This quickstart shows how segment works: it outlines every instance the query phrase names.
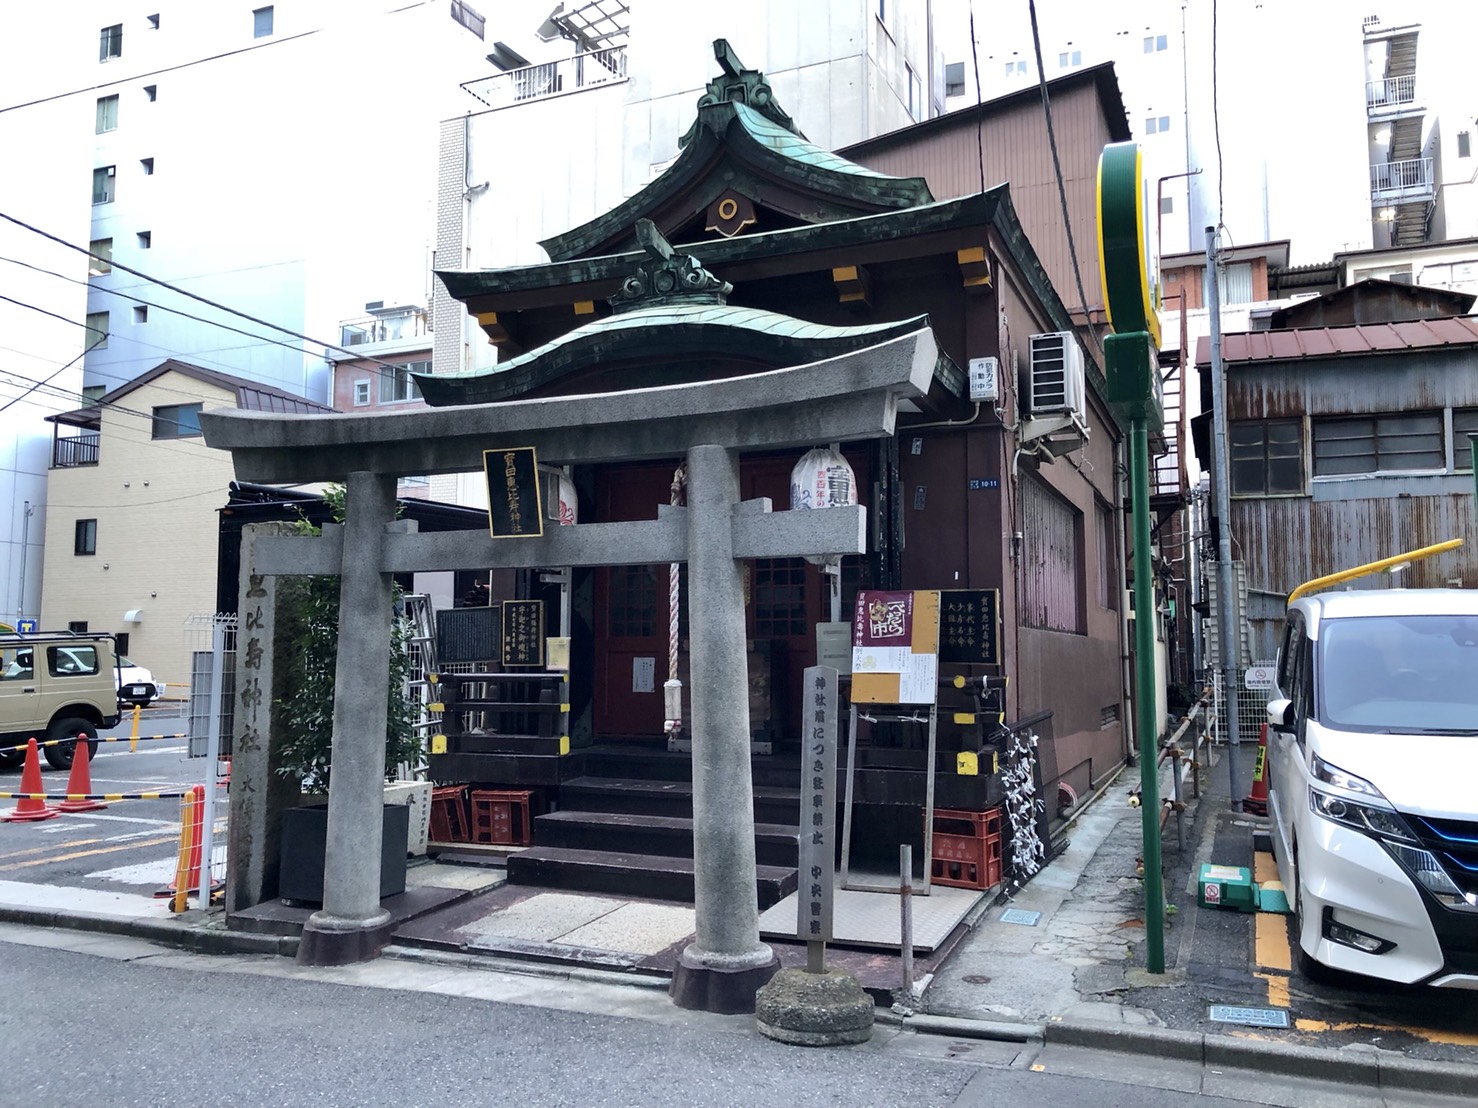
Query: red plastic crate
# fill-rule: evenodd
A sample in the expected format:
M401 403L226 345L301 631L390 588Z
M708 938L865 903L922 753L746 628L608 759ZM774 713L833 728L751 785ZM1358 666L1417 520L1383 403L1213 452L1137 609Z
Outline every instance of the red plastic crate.
M472 843L526 846L532 842L532 790L472 790L471 798Z
M935 809L932 841L931 882L943 885L984 890L999 884L1002 877L1002 848L1001 843L1002 809L998 806L984 812Z
M470 829L467 807L468 785L433 787L430 816L429 839L435 842L470 842Z

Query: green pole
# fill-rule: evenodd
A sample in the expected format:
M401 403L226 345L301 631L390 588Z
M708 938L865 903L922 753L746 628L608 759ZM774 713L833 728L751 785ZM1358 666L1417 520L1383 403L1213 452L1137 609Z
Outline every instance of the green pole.
M1160 803L1158 793L1158 729L1155 705L1155 668L1154 661L1156 616L1150 551L1151 535L1148 470L1149 464L1147 421L1138 416L1131 421L1130 452L1132 495L1136 677L1135 710L1140 762L1147 970L1154 974L1164 973L1164 903L1161 855Z

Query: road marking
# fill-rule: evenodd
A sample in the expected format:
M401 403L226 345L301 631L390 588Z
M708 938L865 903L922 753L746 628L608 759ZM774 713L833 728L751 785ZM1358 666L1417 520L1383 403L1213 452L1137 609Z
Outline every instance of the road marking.
M1281 914L1258 912L1255 918L1255 943L1256 961L1259 969L1276 970L1291 974L1292 968L1291 948L1288 938L1287 917Z
M0 854L0 859L23 857L49 852L56 849L68 849L98 843L106 840L99 838L89 838L61 844L49 844L45 846L31 848Z
M1269 1007L1282 1008L1286 1009L1291 1007L1290 998L1290 983L1288 977L1274 974L1257 973L1253 976L1266 981L1268 997L1267 1002Z
M1334 1023L1320 1020L1301 1019L1294 1022L1297 1030L1317 1032L1340 1031L1392 1031L1405 1032L1430 1042L1453 1045L1478 1046L1478 1034L1435 1030L1413 1026L1355 1022Z
M179 819L151 819L139 817L132 817L113 815L102 815L94 813L88 816L89 821L132 823L154 827L177 826Z
M1 865L0 872L4 872L109 853L141 847L159 845L178 841L178 836L171 835L163 837L134 842L126 842L93 850L85 850L57 856Z
M1278 880L1278 875L1275 857L1269 852L1257 852L1254 857L1254 880L1260 885Z

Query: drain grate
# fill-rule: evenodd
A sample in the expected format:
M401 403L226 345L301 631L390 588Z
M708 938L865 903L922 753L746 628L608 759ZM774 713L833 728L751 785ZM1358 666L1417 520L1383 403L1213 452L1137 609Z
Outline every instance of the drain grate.
M1245 1007L1225 1005L1211 1005L1208 1009L1208 1018L1215 1022L1230 1023L1249 1026L1271 1028L1286 1028L1290 1026L1288 1009L1282 1009Z
M1004 911L999 918L1001 922L1026 926L1036 926L1042 913L1012 908Z

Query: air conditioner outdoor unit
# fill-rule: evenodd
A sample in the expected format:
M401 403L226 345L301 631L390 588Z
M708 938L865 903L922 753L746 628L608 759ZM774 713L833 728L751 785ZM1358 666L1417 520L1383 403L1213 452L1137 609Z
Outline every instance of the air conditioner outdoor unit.
M1033 417L1053 413L1069 413L1085 421L1085 371L1082 351L1072 331L1030 335L1029 340L1029 406Z

